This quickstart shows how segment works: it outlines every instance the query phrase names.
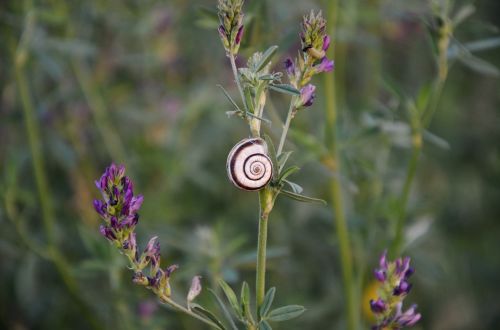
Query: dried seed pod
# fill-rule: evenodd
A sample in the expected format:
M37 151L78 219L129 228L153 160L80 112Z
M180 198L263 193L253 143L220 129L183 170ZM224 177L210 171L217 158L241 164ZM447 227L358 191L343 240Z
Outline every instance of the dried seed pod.
M271 161L267 154L267 144L262 138L252 138L242 140L233 147L228 156L227 161L227 168L228 176L235 186L241 189L250 191L259 190L266 186L272 178L273 166Z

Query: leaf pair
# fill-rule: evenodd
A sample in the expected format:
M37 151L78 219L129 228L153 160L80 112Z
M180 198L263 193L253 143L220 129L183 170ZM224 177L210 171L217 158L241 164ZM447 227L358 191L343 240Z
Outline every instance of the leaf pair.
M278 193L282 193L288 197L298 201L305 202L327 204L324 200L307 196L301 194L302 190L301 186L286 179L290 176L300 170L300 168L296 166L292 166L288 168L284 169L284 166L289 157L292 152L284 153L277 157L275 148L271 138L267 135L264 135L267 144L269 156L273 165L273 173L271 185L277 189ZM289 191L284 189L285 184L287 184L291 187L293 191Z

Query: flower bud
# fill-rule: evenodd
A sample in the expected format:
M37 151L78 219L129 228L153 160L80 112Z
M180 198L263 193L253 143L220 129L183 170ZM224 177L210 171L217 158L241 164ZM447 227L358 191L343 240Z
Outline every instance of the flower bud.
M192 302L201 292L202 288L200 278L201 280L201 276L194 276L192 280L190 289L188 293L187 298L188 303Z
M315 91L316 87L311 84L309 84L305 86L300 90L301 95L296 104L296 108L298 109L304 107L308 107L312 105L315 97Z

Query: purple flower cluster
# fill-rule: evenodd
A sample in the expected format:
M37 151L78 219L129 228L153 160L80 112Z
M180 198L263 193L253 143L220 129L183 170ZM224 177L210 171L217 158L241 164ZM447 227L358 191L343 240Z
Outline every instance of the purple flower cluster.
M236 55L238 52L244 30L243 19L244 16L242 11L242 7L244 2L243 0L218 0L218 15L220 23L218 29L219 35L225 49L228 54Z
M326 33L326 21L322 16L321 11L316 14L312 13L304 17L302 24L302 31L300 35L302 46L302 53L294 60L287 58L284 63L287 74L292 85L301 90L300 100L296 104L296 109L313 105L315 85L308 84L314 75L325 72L331 72L334 68L334 61L327 58L326 53L331 43L331 39Z
M422 314L416 313L416 305L412 305L408 310L402 313L403 300L410 291L413 286L408 282L409 278L414 272L414 268L410 267L410 257L400 258L393 262L387 261L387 252L384 252L380 258L379 263L379 268L374 270L374 276L381 284L378 294L380 296L375 300L370 300L370 307L377 319L377 324L371 328L374 330L393 329L394 330L412 326L420 320Z
M134 195L132 182L125 174L125 166L112 164L105 170L101 178L95 182L97 187L101 192L103 200L94 200L94 208L104 221L104 224L100 226L100 231L103 236L121 250L123 254L127 256L135 273L133 279L135 283L143 285L153 290L161 299L170 296L171 292L169 281L172 272L177 269L178 265L171 265L166 270L160 269L160 245L157 237L151 238L143 252L139 256L137 245L135 229L139 218L138 212L143 202L143 195ZM150 266L149 274L145 275L143 270Z
M96 186L101 192L103 200L94 199L94 207L96 211L106 223L100 227L100 231L108 240L122 243L126 242L129 248L135 246L135 235L130 235L133 231L139 219L139 215L137 213L141 206L143 201L143 195L134 196L133 189L133 185L129 178L125 176L125 167L112 164L106 170L99 180L95 181Z

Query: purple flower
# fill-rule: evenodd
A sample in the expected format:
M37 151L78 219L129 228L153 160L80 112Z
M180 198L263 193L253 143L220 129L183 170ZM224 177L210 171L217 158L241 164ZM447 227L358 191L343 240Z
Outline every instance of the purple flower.
M387 250L384 250L384 251L379 260L379 265L381 269L383 269L387 270L388 265L387 260Z
M374 271L374 275L377 280L381 282L384 282L386 279L386 275L385 271L379 269L375 269Z
M116 236L112 229L106 226L102 225L101 224L99 231L100 229L100 233L107 239L111 241L115 240L116 238Z
M324 57L323 57L320 63L314 66L314 69L315 67L317 73L325 72L329 72L333 70L334 66L334 62L333 60L329 60L326 56Z
M414 273L414 269L410 265L410 257L399 258L394 261L387 261L387 251L384 251L379 260L379 268L374 270L374 275L378 281L382 282L380 289L380 297L376 300L370 300L370 307L377 317L377 324L371 328L375 330L390 329L400 329L412 326L421 318L421 315L415 312L416 306L415 304L405 312L401 312L403 301L412 288L412 284L408 282L408 278Z
M294 76L295 74L295 65L291 58L287 58L284 63L285 65L286 71L289 76Z
M122 245L122 249L125 251L130 251L130 254L128 254L134 258L134 260L137 260L137 249L136 234L137 233L133 232L131 233L130 233L128 238L125 240L124 241Z
M401 280L400 284L394 288L393 293L395 296L399 296L408 294L410 292L412 285L405 280Z
M99 215L104 219L106 218L106 204L102 201L97 199L93 201L94 208Z
M325 35L323 39L323 45L322 50L326 52L328 49L330 45L331 40L329 36L327 35Z
M147 244L143 254L147 257L151 259L153 263L157 263L159 261L160 253L160 244L157 236L151 238Z
M226 31L223 25L219 25L218 30L220 37L224 39L228 36L226 36Z
M304 107L308 107L312 105L315 97L315 91L316 87L311 84L309 84L305 86L300 90L301 95L297 105L297 108Z
M174 264L167 267L167 269L165 271L166 276L169 277L170 277L173 272L179 268L180 267L176 264Z
M105 171L103 175L99 179L95 181L96 185L101 192L104 200L94 200L93 204L96 211L103 219L108 227L112 228L115 232L124 229L131 229L136 225L139 218L137 213L143 202L143 195L134 196L133 187L133 183L129 178L125 176L125 170L124 166L120 165L111 164ZM111 237L109 234L105 237Z
M416 309L417 305L413 304L408 310L403 313L402 312L402 303L398 303L396 307L396 314L393 322L397 324L402 327L409 327L414 325L421 319L421 315L420 313L416 313Z
M235 42L237 45L240 44L242 37L244 29L244 27L245 26L241 25L238 30L235 38Z
M382 313L387 309L387 305L386 304L383 300L379 298L380 299L374 300L370 300L370 306L371 310L375 313Z

